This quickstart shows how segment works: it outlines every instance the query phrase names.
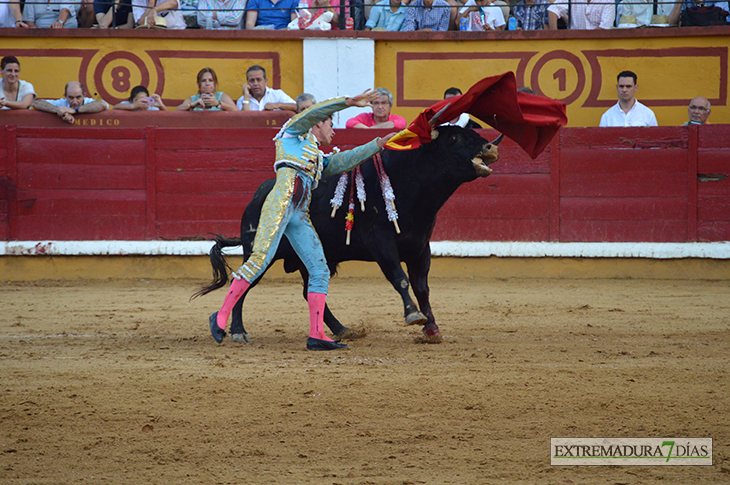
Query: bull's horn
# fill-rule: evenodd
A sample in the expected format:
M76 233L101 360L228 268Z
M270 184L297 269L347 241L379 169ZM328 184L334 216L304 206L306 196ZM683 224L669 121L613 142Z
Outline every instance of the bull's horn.
M500 144L504 137L504 134L500 134L494 141L490 142L491 144L496 146Z
M439 118L444 111L450 106L450 103L449 103L437 112L434 116L429 119L429 125L433 128L436 124L437 123Z

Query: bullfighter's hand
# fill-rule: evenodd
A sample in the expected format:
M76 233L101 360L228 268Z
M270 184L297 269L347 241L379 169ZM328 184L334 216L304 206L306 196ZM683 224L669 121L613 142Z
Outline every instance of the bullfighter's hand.
M352 98L348 97L346 99L346 103L348 106L359 107L365 107L369 105L373 101L382 96L378 91L372 90L366 90L366 91Z
M391 138L397 134L398 133L394 132L383 137L379 137L377 140L377 144L380 149L382 149L387 143Z

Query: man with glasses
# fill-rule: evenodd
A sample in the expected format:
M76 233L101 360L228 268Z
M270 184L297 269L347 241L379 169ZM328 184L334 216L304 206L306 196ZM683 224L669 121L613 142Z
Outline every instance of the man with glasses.
M635 95L638 90L637 75L631 71L624 71L618 74L616 88L619 99L617 103L602 115L599 126L601 127L658 126L654 112L636 99Z
M711 107L708 99L703 97L697 97L692 100L688 108L689 121L684 123L685 126L695 124L709 124L708 119L711 112Z
M387 129L394 128L400 130L405 129L407 125L406 119L398 115L391 114L391 110L393 102L393 96L391 92L385 88L379 87L374 90L381 95L377 98L369 103L373 110L371 113L362 113L346 122L346 128L366 128Z

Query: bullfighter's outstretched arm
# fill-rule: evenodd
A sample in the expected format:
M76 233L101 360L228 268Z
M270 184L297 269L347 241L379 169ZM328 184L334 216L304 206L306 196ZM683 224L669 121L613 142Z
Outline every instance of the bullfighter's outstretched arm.
M324 163L325 167L321 175L326 176L342 173L351 170L365 161L380 151L379 137L370 142L350 150L331 154L325 157Z
M296 115L286 124L283 133L289 136L299 136L304 134L317 124L332 116L336 112L351 107L362 107L369 106L371 101L377 99L380 95L379 91L372 90L368 90L359 95L352 97L341 97L323 101L312 106L303 112Z

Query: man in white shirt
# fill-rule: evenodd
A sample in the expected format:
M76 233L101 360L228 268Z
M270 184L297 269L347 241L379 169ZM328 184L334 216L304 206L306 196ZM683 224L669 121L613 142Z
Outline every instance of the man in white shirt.
M442 123L441 126L458 126L464 128L479 129L483 128L480 125L472 120L471 119L468 113L461 113L460 116L448 122ZM445 91L443 99L446 99L461 95L463 94L461 90L455 87L451 87Z
M277 89L267 88L267 82L266 71L262 66L254 65L249 68L246 74L247 82L243 87L243 96L237 100L237 106L240 111L284 110L297 111L297 106L295 100L281 90Z
M617 103L602 115L599 126L604 127L652 126L659 126L654 113L652 110L636 100L635 95L638 90L637 75L631 71L622 71L617 78L618 82L616 86L619 99Z
M75 120L74 115L81 114L97 113L108 109L108 105L105 101L95 100L84 95L84 87L82 83L73 80L66 85L64 97L56 100L37 100L33 102L32 107L37 110L50 113L55 114L68 123L73 124Z

